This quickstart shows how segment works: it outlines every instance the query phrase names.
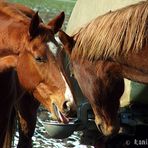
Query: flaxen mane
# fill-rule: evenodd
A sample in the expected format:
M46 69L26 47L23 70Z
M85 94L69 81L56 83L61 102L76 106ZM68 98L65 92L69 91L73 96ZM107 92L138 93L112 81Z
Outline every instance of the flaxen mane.
M126 55L129 51L136 52L140 51L145 44L148 43L148 1L144 1L137 4L131 5L113 12L110 12L102 16L98 17L82 28L74 35L75 40L76 38L75 50L73 50L72 55L72 56L76 58L80 57L90 59L88 60L93 61L101 58L106 59L109 57L116 57L120 55L121 54Z

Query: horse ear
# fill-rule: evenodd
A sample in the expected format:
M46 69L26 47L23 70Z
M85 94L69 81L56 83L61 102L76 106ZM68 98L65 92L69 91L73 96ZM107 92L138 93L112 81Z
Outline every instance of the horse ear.
M37 36L38 32L39 25L40 21L40 19L38 15L38 12L36 12L32 18L31 22L30 23L29 30L29 34L31 38L35 38L33 37Z
M62 12L47 24L49 25L47 26L51 27L52 31L53 29L54 34L57 33L62 26L63 22L64 22L65 14L66 13Z
M59 32L59 38L63 45L65 50L69 56L71 54L73 46L74 46L74 42L73 37L71 37L61 30Z

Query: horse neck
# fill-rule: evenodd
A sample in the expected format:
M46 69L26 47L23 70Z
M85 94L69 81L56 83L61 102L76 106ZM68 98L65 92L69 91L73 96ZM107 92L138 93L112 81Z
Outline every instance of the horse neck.
M8 25L8 27L1 27L0 25L0 54L1 56L6 55L15 54L19 54L20 50L21 50L25 43L25 39L27 35L26 30L27 26L26 28L23 24L16 24L20 26L19 27L15 26L13 28L13 22L12 24L12 28L10 24L10 29Z
M12 54L18 54L20 51L22 46L24 46L24 42L26 37L28 33L28 28L30 20L29 18L24 15L16 9L12 9L7 3L2 4L0 3L0 38L0 55L7 54L5 55Z

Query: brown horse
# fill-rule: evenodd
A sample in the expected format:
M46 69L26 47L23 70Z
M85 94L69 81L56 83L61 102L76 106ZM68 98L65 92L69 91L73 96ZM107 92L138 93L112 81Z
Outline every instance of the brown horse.
M75 105L73 95L70 88L70 85L63 70L59 65L56 56L50 50L47 44L51 42L59 48L57 43L54 38L54 34L61 28L64 18L64 13L62 13L49 22L48 25L43 24L40 19L38 15L28 8L20 5L16 5L2 2L0 4L0 89L1 87L0 96L0 118L1 116L0 125L0 147L9 148L11 144L12 128L15 114L16 110L19 119L20 127L20 133L19 146L17 147L26 148L31 147L31 136L33 135L36 119L36 111L39 105L38 101L43 104L48 110L52 112L57 119L61 122L68 122L68 119L66 117L70 112L74 110ZM33 99L36 98L37 100Z
M20 100L17 101L14 106L13 111L11 115L10 123L11 122L12 122L9 126L8 133L7 131L8 135L9 136L5 138L5 142L4 146L10 147L9 146L11 143L11 138L13 135L12 130L16 131L15 130L16 122L15 116L17 115L17 121L19 130L19 139L17 148L18 147L23 148L32 147L32 137L34 133L36 123L37 111L37 110L39 106L41 104L30 95L26 93L26 94L23 95ZM23 5L15 3L13 3L12 2L11 7L15 7L13 8L18 9L27 16L31 18L35 15L35 12L31 9ZM40 20L41 22L43 21L41 20ZM9 135L10 134L11 132L11 135Z
M93 20L88 24L83 27L78 31L71 37L62 31L60 31L59 36L63 44L66 51L69 55L73 73L79 84L84 94L88 99L93 109L95 116L95 120L96 124L100 130L104 135L110 135L118 132L119 128L119 124L117 116L117 112L119 108L119 101L124 91L124 83L123 78L128 78L128 79L142 83L148 83L148 17L148 1L144 1L137 4L131 5L113 12L109 12L102 16L100 16Z

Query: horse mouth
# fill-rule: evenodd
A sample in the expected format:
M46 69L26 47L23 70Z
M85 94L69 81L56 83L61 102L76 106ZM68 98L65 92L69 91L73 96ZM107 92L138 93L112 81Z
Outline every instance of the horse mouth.
M53 107L53 110L56 117L58 121L63 123L66 124L70 121L69 120L59 109L55 103L52 103Z

